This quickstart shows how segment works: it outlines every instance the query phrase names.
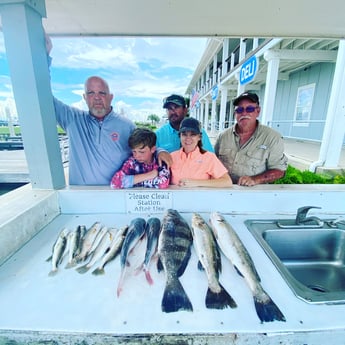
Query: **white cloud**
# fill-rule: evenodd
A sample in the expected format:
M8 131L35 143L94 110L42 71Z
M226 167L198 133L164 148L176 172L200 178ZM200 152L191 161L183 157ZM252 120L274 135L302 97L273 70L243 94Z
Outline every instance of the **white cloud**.
M147 62L153 59L159 61L164 67L180 67L194 69L197 65L199 61L206 44L206 39L202 38L176 38L172 37L120 38L106 37L108 38L53 38L53 48L52 53L54 65L58 67L81 68L132 68L136 71L139 67L137 64Z
M52 39L53 47L51 54L53 58L53 63L55 67L76 68L90 68L94 69L101 68L121 68L126 69L131 68L138 69L135 56L131 52L131 46L127 41L123 41L121 45L117 45L113 38L78 38L55 38Z
M111 91L114 95L113 106L133 119L146 120L148 115L153 114L160 116L166 114L162 108L162 99L172 93L184 94L194 70L198 63L206 45L206 38L168 37L52 37L53 47L51 54L53 58L51 70L52 74L52 88L54 95L63 101L86 110L86 105L82 97L85 79L91 75L99 75L108 81ZM8 76L0 77L0 100L9 97L12 93L10 80ZM0 32L0 54L4 49L3 38Z

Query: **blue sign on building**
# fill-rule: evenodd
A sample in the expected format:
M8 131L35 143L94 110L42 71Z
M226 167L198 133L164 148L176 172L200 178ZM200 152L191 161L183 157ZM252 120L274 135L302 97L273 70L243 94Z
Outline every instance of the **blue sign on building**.
M212 100L216 100L218 97L218 85L214 85L216 86L213 86L212 91Z
M257 56L253 56L243 64L240 70L240 84L243 85L248 83L253 80L257 72L258 68L258 61L256 57Z

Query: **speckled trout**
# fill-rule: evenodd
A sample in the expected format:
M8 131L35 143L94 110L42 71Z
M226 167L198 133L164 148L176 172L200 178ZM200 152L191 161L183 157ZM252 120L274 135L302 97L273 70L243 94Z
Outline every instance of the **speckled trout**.
M285 317L280 310L272 300L269 295L265 292L260 283L260 278L257 272L253 261L245 247L235 231L231 226L219 212L213 212L210 216L210 223L218 244L225 256L229 259L241 276L243 276L247 283L253 295L256 312L261 322L268 322L276 320L281 321L285 321Z
M214 236L210 227L199 214L193 212L192 219L192 225L193 245L196 251L199 260L198 265L199 269L203 269L206 274L208 282L208 289L206 294L205 303L206 307L213 309L223 309L229 307L233 308L237 307L237 304L229 294L219 282L219 273L221 270L221 257Z
M94 242L98 234L102 228L103 227L101 223L99 222L95 222L87 231L83 237L82 243L82 247L80 252L76 257L77 262L81 262L85 260L90 253L91 250Z
M64 268L69 268L74 267L77 263L77 259L76 259L80 252L81 251L82 239L86 231L86 229L84 225L79 225L72 231L68 234L67 242L67 246L66 250L68 251L68 260L67 264Z
M60 232L53 246L52 251L52 256L47 259L47 261L51 261L51 271L49 272L49 276L51 276L55 275L58 271L58 267L59 265L62 261L64 254L67 242L67 238L69 233L69 231L67 228L63 228Z
M107 227L103 227L100 233L104 231L104 235L101 238L98 244L95 248L90 255L90 259L89 260L85 265L81 266L76 269L78 272L82 274L87 272L98 260L100 260L102 256L106 253L110 246L115 234L113 230L114 229L108 229Z
M97 275L101 275L105 273L104 267L111 261L119 254L128 229L128 226L124 226L115 233L114 238L111 244L108 252L102 257L101 262L97 268L92 272L92 274Z

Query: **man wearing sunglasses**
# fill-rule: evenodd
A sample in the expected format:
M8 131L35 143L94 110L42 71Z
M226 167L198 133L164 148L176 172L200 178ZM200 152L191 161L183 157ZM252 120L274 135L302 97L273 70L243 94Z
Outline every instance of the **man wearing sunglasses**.
M280 134L272 129L259 123L258 118L260 114L260 106L257 94L249 92L245 92L238 96L233 102L236 121L234 126L223 131L218 137L215 144L215 153L219 158L228 170L233 182L245 186L252 186L257 184L270 183L284 176L287 166L287 159L284 153L284 147L282 138Z

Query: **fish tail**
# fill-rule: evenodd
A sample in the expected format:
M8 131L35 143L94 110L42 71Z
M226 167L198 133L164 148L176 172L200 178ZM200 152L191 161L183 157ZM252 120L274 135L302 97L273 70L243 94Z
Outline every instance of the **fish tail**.
M175 312L180 310L193 311L192 305L180 281L176 278L170 282L167 282L164 292L161 307L162 307L162 311L167 313L171 312Z
M286 320L283 314L278 307L268 295L266 296L268 297L264 300L255 296L254 297L254 302L256 310L256 312L261 322L269 322L277 320L278 321L286 321Z
M90 268L87 264L85 265L84 265L80 267L79 267L75 270L79 271L77 272L82 274L85 273L90 269L88 268Z
M48 276L55 276L57 274L58 270L59 269L53 269L49 272Z
M206 294L205 303L207 308L212 309L223 309L228 307L232 308L236 308L237 306L236 302L234 300L221 284L219 284L220 288L220 292L213 292L209 287Z
M65 267L65 269L68 269L73 267L76 266L76 262L74 260L69 262L68 262Z
M154 283L154 282L148 269L144 268L146 269L144 269L145 277L149 285L153 285Z
M92 272L93 275L101 275L105 274L105 271L103 267L99 267L97 268L93 271Z

